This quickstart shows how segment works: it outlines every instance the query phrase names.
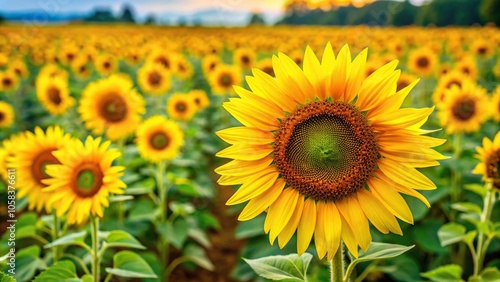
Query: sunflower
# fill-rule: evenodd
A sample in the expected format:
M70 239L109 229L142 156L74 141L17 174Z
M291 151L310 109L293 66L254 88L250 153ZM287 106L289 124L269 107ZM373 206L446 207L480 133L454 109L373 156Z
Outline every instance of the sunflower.
M478 73L478 69L475 58L471 56L465 56L456 64L455 68L461 72L466 76L474 80L477 79Z
M180 79L185 80L190 79L193 75L194 74L194 70L192 64L183 56L177 56L175 60L175 73Z
M160 49L155 49L151 53L146 60L146 62L151 63L157 63L163 65L164 68L170 71L174 71L175 69L175 57L174 55L170 55L162 50Z
M9 60L9 56L5 53L4 52L0 52L0 68L4 68L8 64Z
M234 66L224 65L219 65L214 71L211 75L209 79L210 84L213 93L221 95L229 93L233 93L233 85L239 85L241 82L241 73L240 69Z
M42 181L50 177L47 174L47 165L60 163L53 154L53 152L67 146L71 139L70 134L65 134L60 127L56 126L47 128L45 133L41 128L36 127L34 133L30 132L26 132L24 136L16 146L16 152L12 162L12 166L18 174L17 180L18 196L21 197L27 196L29 205L29 209L34 209L39 212L44 210L49 214L52 209L49 200L51 194L43 191L46 186Z
M174 93L170 98L168 102L167 108L167 112L170 117L177 120L188 121L193 117L196 112L197 108L198 107L190 96L190 95L179 93Z
M94 63L96 71L100 73L102 75L109 75L115 72L118 68L118 62L116 58L114 56L105 54L101 54L96 57Z
M488 97L485 89L472 82L465 82L461 88L455 85L444 92L445 100L437 105L439 110L437 115L440 120L442 126L446 126L446 132L449 133L464 132L468 133L477 131L489 116L488 105Z
M60 115L64 113L75 104L75 99L69 95L69 90L67 81L59 77L50 77L46 76L44 77L38 77L36 85L36 93L38 99L47 111L53 115Z
M497 86L493 92L491 98L492 112L492 116L495 121L500 122L500 86Z
M130 65L136 65L140 63L138 62L141 62L143 58L143 53L141 49L137 47L135 48L130 48L126 51L125 58L126 62Z
M484 181L488 179L492 180L494 187L498 190L500 190L500 132L497 132L493 140L493 141L486 137L483 138L483 147L477 147L476 149L478 153L476 156L481 162L474 168L473 173L482 175Z
M470 49L476 54L476 56L483 58L487 58L493 54L494 50L494 47L495 46L483 39L479 39L474 41L471 45Z
M212 73L221 62L219 56L211 54L206 56L205 56L202 61L202 68L205 75L208 75Z
M29 75L29 71L26 65L23 60L19 59L15 59L17 60L13 60L9 65L9 69L13 71L18 77L23 79L28 77Z
M162 116L157 115L149 118L142 124L138 127L136 141L139 152L143 158L152 162L158 162L164 160L170 160L175 158L178 154L181 147L182 147L184 142L183 137L183 133L179 126L174 122Z
M82 79L86 79L90 77L92 70L90 66L88 64L88 60L86 56L82 55L83 56L79 56L72 61L71 65L71 69L74 74L78 77Z
M0 72L0 91L7 92L12 92L16 91L19 86L20 82L19 78L16 74L16 73L10 70L6 70L8 71Z
M235 91L241 97L231 99L223 105L243 126L226 129L217 133L220 138L233 145L219 152L217 156L234 160L216 169L221 176L219 183L223 185L243 184L226 204L232 205L249 201L239 217L240 220L249 220L268 209L264 227L272 244L277 237L279 246L284 247L297 229L298 254L304 253L313 237L319 257L331 259L337 251L341 238L354 256L358 257L358 245L366 251L371 241L368 221L383 233L403 234L396 218L413 224L413 216L401 193L417 197L428 205L427 199L413 189L436 189L435 185L415 168L439 165L437 160L446 158L429 148L440 145L446 141L421 135L429 131L420 129L434 109L399 108L417 81L396 93L400 71L396 70L397 60L385 65L365 79L364 73L367 51L362 51L352 62L349 48L345 45L335 58L331 44L327 44L320 63L310 47L306 49L302 70L288 57L282 53L272 58L276 79L255 68L247 80L252 92L236 86Z
M275 76L274 71L272 64L272 60L270 58L266 58L261 60L257 63L257 68L261 70L269 75L274 77Z
M170 88L171 83L171 79L170 74L161 64L155 63L146 63L139 69L138 74L138 83L144 93L156 95L166 94Z
M441 103L445 100L445 96L446 90L450 89L454 85L461 88L464 83L468 82L472 82L469 78L460 72L455 70L448 73L444 75L439 78L438 83L434 91L433 96L433 100L435 104Z
M67 213L67 222L70 224L79 224L87 220L90 214L103 218L103 207L109 207L108 195L113 194L123 194L126 186L119 178L123 173L124 167L112 165L113 161L121 155L116 149L108 149L111 142L108 141L101 143L101 138L93 139L90 135L84 143L76 139L71 140L64 149L56 151L53 154L60 164L48 165L46 171L51 178L42 181L47 185L46 191L52 192L49 199L49 203L56 209L57 216L62 216Z
M73 61L78 55L80 51L78 47L74 44L69 44L63 48L62 49L59 53L59 58L58 62L59 62L65 65L70 65Z
M14 116L14 111L11 105L3 101L0 101L0 128L5 127L9 127L13 124L15 115Z
M1 149L2 153L0 156L0 174L4 180L8 180L8 168L12 168L12 162L16 153L18 152L18 145L24 137L24 132L11 135L8 139L3 140L1 144Z
M68 73L63 69L59 67L55 64L46 64L40 71L37 77L39 78L48 76L49 77L59 77L64 80L68 81Z
M133 88L133 82L127 77L118 74L90 83L83 91L78 110L87 128L93 131L94 134L101 134L105 131L108 138L112 140L117 140L127 136L136 130L141 121L141 116L145 111L145 103L143 98Z
M419 75L428 76L432 75L436 67L438 60L437 56L435 54L432 50L425 48L421 48L411 52L408 59L408 68L414 73Z
M198 89L193 89L187 94L190 96L191 96L193 103L197 106L197 110L201 110L204 109L210 105L210 101L205 91Z
M235 49L233 56L233 62L238 65L242 67L244 69L249 69L254 65L255 61L255 54L251 49L247 48L240 48L236 50Z

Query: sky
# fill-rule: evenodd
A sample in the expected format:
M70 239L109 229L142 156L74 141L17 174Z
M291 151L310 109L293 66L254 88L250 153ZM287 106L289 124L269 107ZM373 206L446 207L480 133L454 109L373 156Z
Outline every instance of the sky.
M208 21L217 24L243 24L248 22L248 14L252 12L262 12L267 22L272 23L276 21L282 16L284 4L289 0L82 0L0 0L0 13L12 12L31 11L42 12L52 15L63 13L89 13L97 7L105 7L110 8L115 12L120 11L124 3L128 3L132 5L138 20L142 20L149 14L155 14L160 20L167 19L170 21L176 21L181 17L187 16L188 20L199 16L193 15L200 12L211 11L211 16L203 16L204 22ZM418 5L429 0L409 0L414 4Z

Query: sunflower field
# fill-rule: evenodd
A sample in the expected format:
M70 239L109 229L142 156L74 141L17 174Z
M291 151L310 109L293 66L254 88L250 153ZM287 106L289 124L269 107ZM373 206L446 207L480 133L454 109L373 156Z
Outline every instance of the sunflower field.
M308 27L256 27L234 28L171 27L115 25L79 25L40 27L28 32L24 26L0 25L0 281L337 281L462 281L485 282L500 281L500 85L500 33L497 27L444 28Z

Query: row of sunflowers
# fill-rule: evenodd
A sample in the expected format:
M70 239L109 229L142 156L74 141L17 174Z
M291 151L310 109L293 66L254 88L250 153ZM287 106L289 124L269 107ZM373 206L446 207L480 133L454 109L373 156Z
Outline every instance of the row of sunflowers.
M496 27L457 28L291 27L203 28L106 26L37 27L3 26L0 31L0 193L12 203L4 200L0 260L3 272L13 275L17 281L102 281L177 281L256 280L325 281L336 275L335 281L418 281L426 278L435 281L493 281L500 278L498 205L500 170L500 52L500 33ZM9 229L9 219L16 219L14 240ZM220 241L220 234L227 234L235 244Z

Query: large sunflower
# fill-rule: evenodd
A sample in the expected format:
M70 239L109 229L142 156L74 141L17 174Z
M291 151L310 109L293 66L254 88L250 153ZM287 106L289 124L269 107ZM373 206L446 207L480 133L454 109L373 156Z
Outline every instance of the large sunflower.
M101 143L101 138L94 139L89 136L83 144L80 140L74 139L63 149L52 153L61 164L48 165L46 171L50 177L42 182L48 186L45 190L51 192L49 203L53 205L59 217L67 213L67 222L70 224L79 224L86 220L90 214L101 217L103 216L103 207L109 207L108 195L113 194L123 194L123 191L126 186L119 178L123 173L124 167L112 165L113 161L121 155L116 149L108 149L111 142L108 141Z
M67 81L62 78L57 76L53 77L47 76L37 77L36 90L37 98L41 103L47 111L53 115L60 115L64 113L75 104L75 99L69 95L69 90Z
M11 105L3 101L0 101L0 128L5 127L9 127L13 124L15 115L14 116L14 111Z
M167 108L167 112L170 117L176 120L189 121L193 117L196 112L198 107L192 99L190 95L179 93L174 93L170 98L168 102Z
M329 43L320 62L310 48L306 49L302 70L288 57L282 53L272 58L276 79L255 68L247 80L252 92L235 86L236 93L241 96L223 104L225 109L244 125L219 131L218 135L232 146L219 152L217 156L234 160L216 169L221 176L219 183L223 185L243 184L226 204L232 205L249 201L239 217L240 220L250 220L267 209L264 231L270 235L271 244L277 237L279 246L284 247L297 229L299 255L306 250L313 236L319 257L333 258L342 239L352 254L358 256L358 245L366 251L371 241L368 221L383 233L402 233L396 217L413 224L412 213L400 193L411 195L429 205L426 199L413 189L436 189L435 185L415 168L435 166L443 156L430 148L440 145L445 141L421 135L429 131L420 129L434 109L399 108L417 81L396 93L396 89L400 71L396 69L397 61L386 64L365 79L364 74L367 51L362 51L352 62L349 48L344 46L336 58Z
M446 98L442 103L437 104L439 110L437 114L442 126L446 126L446 133L467 132L476 132L489 116L488 97L486 94L486 90L472 82L465 82L460 89L457 85L454 85L443 93Z
M493 184L496 189L500 189L500 132L497 132L493 140L493 141L486 137L483 138L483 147L476 147L478 153L476 156L481 162L474 168L473 173L477 174L481 174L484 180L489 180L493 181Z
M70 134L65 134L59 126L47 128L46 133L39 127L35 128L34 133L26 132L24 136L16 146L16 152L13 158L12 165L18 174L17 179L18 196L22 197L26 196L28 199L29 209L35 209L39 212L44 209L47 213L51 212L52 208L49 202L50 194L43 191L46 186L42 180L49 178L46 170L48 165L60 163L52 153L68 145L71 139Z
M92 130L96 134L100 134L105 131L108 138L112 140L117 140L135 132L141 121L141 116L145 111L145 104L144 100L133 88L133 83L128 77L120 75L113 75L107 78L96 81L91 83L84 89L78 110L87 128Z
M167 93L170 88L171 83L171 79L169 71L163 67L163 65L156 63L146 63L139 69L138 74L138 82L141 88L144 92L148 94L159 95Z
M153 116L148 119L138 127L136 141L140 154L146 159L152 162L158 162L164 160L170 160L175 158L178 154L184 142L183 137L183 133L179 126L174 122L162 116Z

